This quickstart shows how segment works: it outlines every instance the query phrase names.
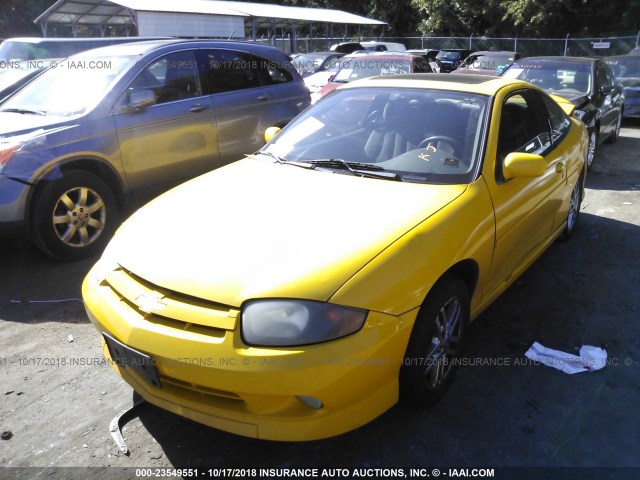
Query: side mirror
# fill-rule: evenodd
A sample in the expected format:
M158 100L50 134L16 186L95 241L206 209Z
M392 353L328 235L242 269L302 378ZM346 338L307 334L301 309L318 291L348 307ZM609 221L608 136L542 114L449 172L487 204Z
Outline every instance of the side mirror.
M278 135L278 134L281 130L281 128L277 127L270 127L265 130L264 138L266 143L270 142L274 137Z
M136 111L140 111L145 109L157 103L157 98L155 94L152 90L148 89L135 89L137 90L132 90L129 96L129 102L127 106L130 110Z
M505 179L520 177L540 177L545 173L547 165L543 157L539 155L518 152L514 152L507 155L503 163L503 175Z

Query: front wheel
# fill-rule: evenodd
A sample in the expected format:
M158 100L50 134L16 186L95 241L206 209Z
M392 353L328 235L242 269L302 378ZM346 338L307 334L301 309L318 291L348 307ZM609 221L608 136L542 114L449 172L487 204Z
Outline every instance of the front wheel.
M562 235L563 240L568 240L573 234L576 228L579 219L581 202L582 197L581 192L581 182L579 179L575 186L571 195L569 209L567 216L565 228Z
M400 401L414 406L425 407L433 405L445 394L451 383L456 370L458 359L461 353L463 336L469 319L469 292L464 282L454 275L447 275L441 279L430 293L422 307L413 328L400 372Z
M112 192L105 182L91 172L73 171L64 174L60 179L46 182L36 197L32 225L34 240L36 244L43 252L61 260L77 260L93 256L101 252L115 229L119 215L115 198Z

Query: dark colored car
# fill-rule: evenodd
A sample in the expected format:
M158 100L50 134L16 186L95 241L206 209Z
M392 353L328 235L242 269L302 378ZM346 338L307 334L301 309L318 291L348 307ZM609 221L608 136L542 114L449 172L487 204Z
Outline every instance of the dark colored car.
M436 49L411 49L406 52L412 54L421 56L428 61L430 66L433 73L441 73L441 62L437 58L437 54L441 51Z
M314 73L327 70L333 66L338 59L345 55L344 53L336 52L315 52L311 53L302 53L295 56L292 61L294 67L304 78Z
M436 58L440 63L440 73L449 73L456 69L460 65L462 61L472 53L472 51L468 49L441 49Z
M143 200L185 180L239 159L264 145L265 130L271 126L283 126L309 105L309 94L301 77L280 51L272 47L251 43L214 41L159 40L104 47L69 57L54 68L50 68L0 104L0 231L10 234L23 233L46 253L63 260L83 258L99 252L117 226L120 212L134 200Z
M477 51L468 56L459 66L454 73L469 74L475 74L491 76L499 76L509 66L516 61L522 58L522 54L511 51Z
M357 51L361 51L366 50L361 43L355 42L345 42L343 43L335 44L330 47L330 51L335 52L346 54L349 54Z
M576 107L574 114L584 122L589 134L589 150L587 164L589 169L592 165L598 145L606 140L612 143L616 141L619 134L624 107L624 90L607 64L600 59L581 57L548 56L550 57L529 57L516 62L503 72L502 77L521 79L537 85L549 93L563 97L571 101Z
M607 57L604 61L608 64L616 78L623 87L625 99L623 117L640 117L640 56L630 56L617 56Z

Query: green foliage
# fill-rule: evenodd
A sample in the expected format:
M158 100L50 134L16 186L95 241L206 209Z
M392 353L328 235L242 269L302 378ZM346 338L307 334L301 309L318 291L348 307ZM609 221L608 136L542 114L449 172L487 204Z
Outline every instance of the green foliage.
M19 36L43 36L39 25L32 22L56 1L54 0L3 0L3 5L0 11L0 38L7 38Z

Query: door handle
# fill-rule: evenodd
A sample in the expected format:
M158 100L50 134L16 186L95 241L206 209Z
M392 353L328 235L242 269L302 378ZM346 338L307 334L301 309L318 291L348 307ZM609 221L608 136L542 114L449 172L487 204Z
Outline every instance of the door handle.
M191 112L200 112L208 108L210 106L201 104L194 104L190 109Z
M267 95L262 95L257 98L258 101L265 101L270 100L271 97Z

